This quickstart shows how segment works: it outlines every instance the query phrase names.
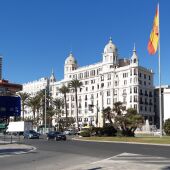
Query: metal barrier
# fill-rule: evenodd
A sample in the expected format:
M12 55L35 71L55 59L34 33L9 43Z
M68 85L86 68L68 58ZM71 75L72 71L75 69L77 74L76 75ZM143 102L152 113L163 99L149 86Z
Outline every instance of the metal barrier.
M16 143L20 143L23 141L20 139L23 139L23 136L11 134L0 134L0 144L9 144Z

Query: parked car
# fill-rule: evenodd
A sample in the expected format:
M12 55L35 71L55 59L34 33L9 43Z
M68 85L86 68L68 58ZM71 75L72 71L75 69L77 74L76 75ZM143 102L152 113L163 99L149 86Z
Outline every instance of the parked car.
M51 132L47 133L47 140L52 139L57 140L55 141L60 140L66 140L66 135L63 134L63 133L56 131L49 131Z
M39 139L40 134L33 130L28 130L23 132L25 133L23 134L24 138L31 139Z
M63 134L68 135L76 135L76 130L70 129L66 130L63 132Z

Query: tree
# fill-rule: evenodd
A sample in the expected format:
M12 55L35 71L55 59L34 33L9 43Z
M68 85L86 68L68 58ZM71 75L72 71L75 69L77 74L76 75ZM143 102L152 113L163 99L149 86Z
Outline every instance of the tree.
M20 96L21 100L22 111L23 115L22 113L23 117L23 121L24 120L25 112L25 107L27 104L27 102L30 96L31 95L25 92L19 92L18 95Z
M67 93L69 93L69 87L68 87L64 85L59 89L60 93L62 93L64 96L64 103L65 107L66 121L66 128L67 126L67 119L68 115L67 106Z
M64 106L64 102L63 99L59 98L57 98L53 100L53 104L55 108L55 114L57 118L57 121L58 129L60 129L60 121L59 121L61 117L62 111L62 107Z
M52 105L51 104L48 108L47 106L47 117L49 124L48 122L50 128L50 125L52 125L52 121L54 114L55 116L55 111Z
M166 134L166 135L170 136L170 119L166 119L168 120L165 120L164 126L164 130Z
M118 129L122 131L122 135L125 136L134 136L134 133L137 128L142 126L144 123L144 119L142 115L138 114L136 109L131 108L126 110L126 114L122 114L122 112L118 112L120 113L116 115L114 121L115 119L115 123Z
M114 116L111 108L110 107L106 107L108 108L103 109L103 113L104 121L105 123L105 119L109 120L110 123L113 127L113 121L112 120ZM106 124L102 125L105 126L105 125Z
M40 99L38 95L37 95L33 97L30 97L28 101L28 105L31 109L33 113L33 118L34 124L36 122L35 117L36 112L37 108L38 104L39 106L40 100Z
M38 105L37 108L37 114L39 115L40 110L41 108L42 110L41 118L42 120L42 124L44 124L45 120L45 101L46 103L46 108L48 108L52 103L52 98L49 94L49 93L48 89L43 89L41 90L37 93L37 97L39 97L40 103L39 107ZM38 115L38 119L39 119L40 115L39 117Z
M114 103L113 108L113 113L114 111L117 115L121 115L124 110L125 112L126 108L127 107L123 106L123 103L119 101L119 102Z
M70 88L73 88L75 93L75 97L76 107L76 117L77 127L79 130L79 126L78 113L78 98L77 100L78 96L77 98L77 92L78 88L81 88L82 84L82 82L78 81L80 80L74 79L70 82L70 86L69 84Z

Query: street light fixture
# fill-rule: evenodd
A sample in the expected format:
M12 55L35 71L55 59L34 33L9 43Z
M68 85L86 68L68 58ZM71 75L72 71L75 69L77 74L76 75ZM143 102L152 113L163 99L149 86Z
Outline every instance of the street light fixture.
M47 126L46 119L47 108L46 105L46 87L45 90L45 130L44 128L46 134L46 124Z
M96 125L98 128L98 111L99 113L98 102L97 105L91 104L89 104L89 110L91 111L93 107L96 107L97 111L96 116Z

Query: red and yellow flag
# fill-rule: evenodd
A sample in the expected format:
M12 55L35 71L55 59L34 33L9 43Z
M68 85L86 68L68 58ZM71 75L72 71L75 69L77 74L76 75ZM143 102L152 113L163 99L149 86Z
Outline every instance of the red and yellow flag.
M150 35L150 37L148 45L148 50L149 54L154 55L156 52L158 47L159 37L159 6L157 6L156 13L154 19L152 31Z

